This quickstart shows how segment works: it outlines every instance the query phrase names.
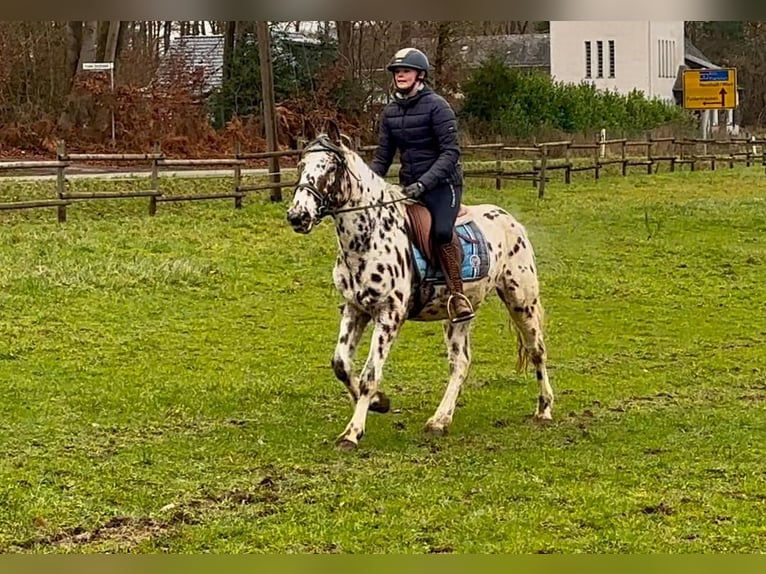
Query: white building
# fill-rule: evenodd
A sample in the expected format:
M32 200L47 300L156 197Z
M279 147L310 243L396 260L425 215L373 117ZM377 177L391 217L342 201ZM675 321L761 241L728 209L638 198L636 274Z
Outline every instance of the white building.
M684 21L550 21L550 70L554 80L569 83L589 82L601 89L615 90L623 94L635 89L642 91L647 97L673 101L673 88L679 69L685 62Z

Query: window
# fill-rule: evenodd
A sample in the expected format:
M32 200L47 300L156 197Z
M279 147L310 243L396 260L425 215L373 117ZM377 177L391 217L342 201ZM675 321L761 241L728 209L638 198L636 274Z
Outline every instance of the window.
M609 54L609 73L608 78L615 78L615 40L608 40Z
M586 40L585 45L585 78L592 78L591 55L591 42Z
M671 78L675 77L674 69L675 57L675 40L658 40L658 76L661 78Z
M597 47L597 78L603 78L604 67L603 52L603 41L596 41Z

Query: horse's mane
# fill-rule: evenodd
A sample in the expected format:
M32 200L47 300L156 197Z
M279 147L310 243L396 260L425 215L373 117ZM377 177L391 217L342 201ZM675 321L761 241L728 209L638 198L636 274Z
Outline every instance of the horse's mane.
M351 171L360 181L366 177L373 181L379 182L386 192L391 192L396 197L403 196L402 191L402 186L388 181L374 172L361 155L352 148L346 145L341 141L339 147L343 151L347 164L351 169Z

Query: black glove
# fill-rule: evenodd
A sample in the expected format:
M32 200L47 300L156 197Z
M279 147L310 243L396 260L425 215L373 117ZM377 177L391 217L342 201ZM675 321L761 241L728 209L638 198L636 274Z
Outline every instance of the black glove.
M418 182L405 186L402 191L404 195L412 199L416 199L422 195L424 188L423 184L418 181Z

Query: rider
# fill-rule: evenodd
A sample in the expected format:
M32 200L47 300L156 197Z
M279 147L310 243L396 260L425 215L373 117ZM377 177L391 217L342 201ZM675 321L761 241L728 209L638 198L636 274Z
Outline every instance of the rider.
M370 168L384 178L398 149L401 166L399 178L404 194L423 203L432 216L432 240L451 295L448 307L454 310L450 315L452 322L468 321L475 316L471 303L463 293L458 244L453 239L454 226L460 206L462 191L462 169L459 162L461 153L457 133L457 123L455 113L445 99L430 88L426 83L429 66L428 58L422 51L412 48L405 48L396 52L386 69L393 74L394 98L384 109L381 116L379 141Z

